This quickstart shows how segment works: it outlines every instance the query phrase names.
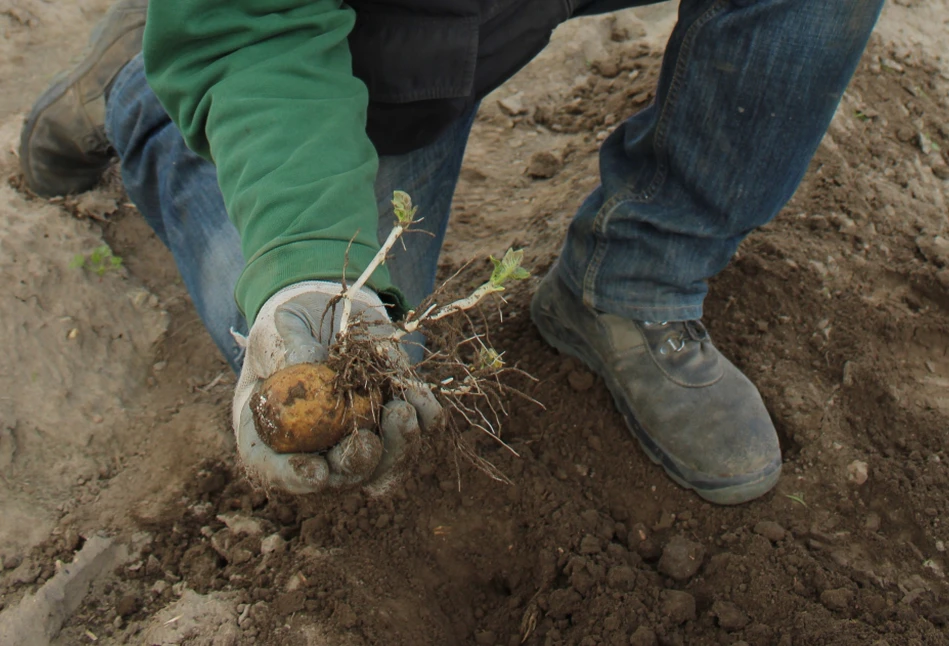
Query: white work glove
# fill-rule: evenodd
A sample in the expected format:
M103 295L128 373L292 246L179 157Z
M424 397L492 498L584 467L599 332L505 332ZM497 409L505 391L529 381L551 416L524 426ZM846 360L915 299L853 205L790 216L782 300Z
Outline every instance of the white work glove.
M282 368L299 363L320 363L328 358L327 345L332 342L342 307L337 305L335 314L322 317L330 301L342 291L339 282L307 281L287 287L270 298L260 310L247 338L245 358L233 401L233 423L240 457L250 478L265 488L300 494L361 486L371 493L380 493L403 477L417 454L422 429L428 431L444 423L444 412L431 391L424 387L405 390L405 400L392 400L383 407L379 432L364 428L346 437L326 453L277 454L258 437L249 403L252 396L266 378ZM363 289L354 298L352 315L373 324L370 333L386 336L395 331L376 293Z

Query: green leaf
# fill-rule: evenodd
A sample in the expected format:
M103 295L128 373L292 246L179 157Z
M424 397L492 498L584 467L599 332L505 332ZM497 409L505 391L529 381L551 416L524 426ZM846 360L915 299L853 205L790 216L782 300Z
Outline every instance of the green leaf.
M490 279L491 284L498 289L503 289L505 284L511 280L524 280L531 276L529 271L521 267L521 263L523 259L523 249L519 250L508 249L503 258L499 260L491 256L490 259L494 266Z
M867 121L871 118L870 117L866 115L863 111L859 110L855 110L855 118L856 118L861 121Z
M479 352L478 361L475 369L483 369L498 370L502 369L505 365L500 353L492 348L486 347L482 347Z
M413 207L411 197L404 191L397 190L393 192L393 197L391 201L396 219L401 226L406 227L411 224L417 211L417 207Z
M74 269L79 269L83 268L86 262L86 257L82 254L76 254L72 259L69 264L69 268Z
M804 500L801 494L784 494L786 498L791 500L800 504L806 508L808 507L807 503Z
M123 261L124 260L120 257L116 256L112 256L111 258L110 256L110 262L112 266L117 268L122 265Z

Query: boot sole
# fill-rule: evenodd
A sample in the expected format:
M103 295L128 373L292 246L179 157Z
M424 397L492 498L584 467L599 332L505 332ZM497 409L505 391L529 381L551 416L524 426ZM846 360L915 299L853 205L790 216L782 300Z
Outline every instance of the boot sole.
M704 499L717 505L737 505L759 498L775 486L781 475L781 461L776 461L746 481L730 484L717 485L713 483L691 482L685 478L675 460L660 448L644 429L623 396L621 386L605 367L605 363L596 351L579 335L562 324L559 320L542 311L540 306L532 303L531 318L545 342L561 353L578 359L587 365L604 380L617 408L623 416L629 430L652 462L660 466L673 481L684 488L693 490ZM555 334L555 329L569 340L563 340Z
M64 97L72 86L90 71L106 50L114 44L116 40L100 43L100 36L120 12L125 12L114 4L107 12L90 36L90 44L82 54L83 58L74 68L62 75L61 79L55 80L38 98L26 119L21 133L19 154L20 166L28 187L42 197L53 197L62 193L56 191L41 191L33 172L30 156L30 145L37 121L50 106ZM72 192L79 192L89 189L96 184L94 183ZM110 166L108 162L101 167L102 173ZM135 25L135 30L145 25L144 21L139 25Z

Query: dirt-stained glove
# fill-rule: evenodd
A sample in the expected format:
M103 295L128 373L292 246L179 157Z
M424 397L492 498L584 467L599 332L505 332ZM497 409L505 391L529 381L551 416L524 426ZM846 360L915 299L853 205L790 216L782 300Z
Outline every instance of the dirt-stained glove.
M371 493L380 493L402 477L417 455L422 429L429 431L443 423L444 413L431 391L424 387L405 390L404 400L392 400L383 407L379 434L370 429L362 429L348 436L325 454L277 454L258 437L249 403L252 396L266 378L282 368L303 362L318 363L328 359L327 345L332 342L342 307L337 305L335 315L323 316L329 302L342 291L339 282L307 281L287 287L270 298L261 309L246 340L246 353L233 404L233 422L239 454L250 477L264 487L299 494L362 486ZM378 296L365 288L354 297L352 314L371 324L370 333L385 337L395 331Z

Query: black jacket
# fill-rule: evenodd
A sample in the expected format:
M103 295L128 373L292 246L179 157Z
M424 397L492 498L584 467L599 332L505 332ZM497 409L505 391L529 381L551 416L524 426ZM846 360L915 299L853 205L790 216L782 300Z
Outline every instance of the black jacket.
M646 3L641 0L423 0L349 0L357 15L356 25L349 38L354 74L366 83L370 97L367 131L379 154L402 154L429 144L455 119L466 112L479 100L514 74L546 46L554 28L572 16L581 13L592 13Z

